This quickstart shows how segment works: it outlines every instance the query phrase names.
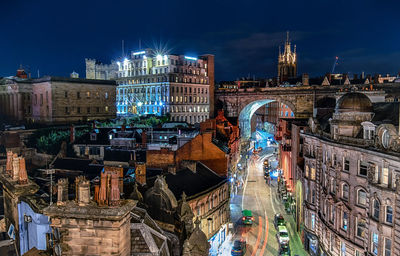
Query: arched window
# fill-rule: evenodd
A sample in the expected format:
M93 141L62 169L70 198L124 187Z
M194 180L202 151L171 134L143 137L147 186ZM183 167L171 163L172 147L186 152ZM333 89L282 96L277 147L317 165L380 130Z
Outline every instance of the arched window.
M357 192L357 204L363 206L365 206L367 202L366 201L367 197L366 193L363 189L359 189Z
M385 221L388 223L392 224L393 222L393 210L391 206L386 206L386 216Z
M378 200L376 199L374 199L373 204L373 217L377 220L379 220L380 210L380 204Z

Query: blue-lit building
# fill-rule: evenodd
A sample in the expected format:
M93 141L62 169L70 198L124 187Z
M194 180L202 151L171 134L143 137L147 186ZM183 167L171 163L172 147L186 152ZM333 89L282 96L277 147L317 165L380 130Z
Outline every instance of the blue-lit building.
M117 62L118 67L117 76L117 95L116 99L117 109L117 114L121 116L128 115L146 115L151 114L160 116L169 113L171 116L171 121L184 121L192 124L202 122L209 118L210 114L210 106L213 106L214 78L214 55L205 55L197 57L178 55L164 54L152 49L147 49L142 51L132 52L130 56L123 59Z

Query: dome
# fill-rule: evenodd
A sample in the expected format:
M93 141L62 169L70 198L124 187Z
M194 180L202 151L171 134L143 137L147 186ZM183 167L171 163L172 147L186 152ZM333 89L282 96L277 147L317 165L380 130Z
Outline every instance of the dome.
M373 112L372 102L370 100L366 95L361 93L352 92L344 95L337 101L336 107L336 111L341 113L348 112Z

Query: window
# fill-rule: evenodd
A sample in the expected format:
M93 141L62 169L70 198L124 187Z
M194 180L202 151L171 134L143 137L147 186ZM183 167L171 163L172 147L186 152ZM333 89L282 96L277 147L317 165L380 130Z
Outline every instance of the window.
M105 106L105 112L108 112L108 106Z
M315 180L316 178L316 169L312 167L311 170L310 174L310 178L311 180Z
M68 114L69 110L68 107L65 107L65 114Z
M43 105L43 94L40 94L40 105Z
M106 91L105 95L105 99L108 99L108 93Z
M98 107L96 107L96 112L99 113L100 112L100 108Z
M346 200L348 200L349 196L349 187L345 182L342 186L342 198Z
M382 178L381 180L382 184L386 185L386 187L389 183L389 169L387 168L382 168Z
M386 206L386 216L385 221L388 223L392 224L393 222L393 210L391 206Z
M349 172L350 170L350 162L348 158L346 156L343 161L344 171Z
M81 112L81 108L79 107L77 107L77 113L80 114Z
M311 215L311 229L314 230L315 230L315 215L313 212Z
M343 212L342 219L342 229L346 231L347 231L348 227L348 214L347 212Z
M333 194L336 194L336 179L335 178L331 178L331 191L329 191Z
M77 98L80 99L80 92L77 92Z
M377 233L373 233L372 236L372 247L371 245L372 249L371 247L372 252L374 255L378 255L378 247L379 235Z
M366 205L366 192L364 190L360 189L359 189L357 193L357 204L364 206Z
M67 98L68 98L68 91L65 91L64 93L64 97Z
M373 217L377 220L379 220L380 210L380 204L378 200L376 199L374 199L373 204Z
M365 234L366 226L366 221L363 219L358 219L357 217L357 230L356 235L359 237L363 238Z
M90 113L90 107L87 107L87 113Z
M361 161L359 163L359 175L362 176L367 176L368 164L368 163Z
M343 242L341 242L341 256L346 256L346 244Z
M387 238L385 238L384 254L384 256L391 256L391 247L392 243L391 239Z

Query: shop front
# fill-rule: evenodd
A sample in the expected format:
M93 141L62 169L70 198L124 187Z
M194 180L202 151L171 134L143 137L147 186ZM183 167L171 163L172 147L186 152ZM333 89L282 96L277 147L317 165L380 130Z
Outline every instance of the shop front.
M220 247L226 239L227 234L228 230L228 224L225 224L221 226L220 230L209 239L210 246L209 255L210 255L214 256L219 255L219 249Z

